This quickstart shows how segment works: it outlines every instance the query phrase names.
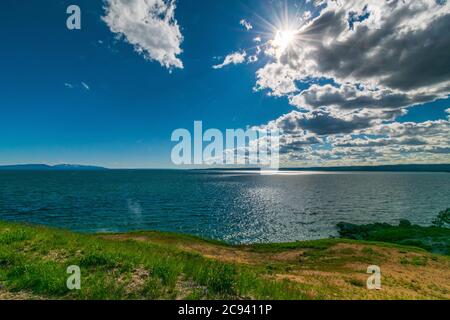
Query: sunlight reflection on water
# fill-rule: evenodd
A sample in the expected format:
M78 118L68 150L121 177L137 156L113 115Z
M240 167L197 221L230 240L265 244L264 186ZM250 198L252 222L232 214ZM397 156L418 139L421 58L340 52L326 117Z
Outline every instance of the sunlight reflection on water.
M262 176L256 171L166 171L162 170L134 171L122 171L98 172L0 172L0 219L46 224L86 232L144 230L157 230L189 233L239 243L268 242L281 242L322 238L336 235L336 223L343 221L357 223L387 222L396 223L401 219L408 219L417 224L428 225L439 211L450 206L450 174L432 173L392 173L304 172L294 171L282 172L278 175Z

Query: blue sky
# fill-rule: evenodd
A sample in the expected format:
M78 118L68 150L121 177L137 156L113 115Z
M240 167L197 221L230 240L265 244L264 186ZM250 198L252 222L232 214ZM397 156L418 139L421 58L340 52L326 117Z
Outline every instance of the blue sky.
M288 77L295 89L290 91L267 82L278 75L259 72L272 63L286 69L291 55L300 46L292 42L284 52L265 52L276 47L277 30L302 30L299 42L307 38L307 26L331 10L349 10L299 1L244 0L218 1L177 0L172 22L166 22L169 32L178 26L183 38L178 44L183 51L175 57L184 67L162 66L164 62L149 58L155 48L145 44L162 34L147 32L137 35L137 48L142 42L143 53L138 53L127 36L135 35L133 21L120 32L114 32L112 26L120 21L105 22L108 9L119 4L125 6L120 0L102 1L52 1L42 5L41 1L28 1L26 5L10 0L5 0L0 15L0 33L3 43L0 53L0 164L23 163L64 163L93 164L120 168L171 167L170 152L174 144L169 137L176 128L192 128L194 120L202 120L205 127L221 129L268 125L288 115L297 119L296 132L289 132L288 145L302 145L300 158L293 147L286 155L286 163L304 165L326 164L331 157L332 163L353 164L367 161L365 154L371 154L370 163L399 162L448 162L448 151L435 148L448 144L448 87L449 73L430 72L430 82L414 88L399 81L382 83L376 75L353 77L356 72L344 77L334 69L302 70L303 66L288 68L294 75ZM334 88L341 88L345 85L374 84L377 90L397 90L395 94L408 95L407 103L389 106L396 116L387 116L386 109L370 117L366 125L359 125L352 129L328 131L323 127L319 130L313 126L326 126L331 122L312 122L324 113L338 123L359 121L365 107L354 108L351 115L342 111L350 108L335 102L301 100L304 105L292 102L294 97L301 97L302 90L316 86L322 88L328 83L338 83ZM430 134L430 140L420 145L434 149L420 150L390 143L386 155L380 155L385 149L353 150L349 157L343 156L336 141L383 139L395 140L395 135L387 135L384 127L374 131L375 126L411 123L412 130L425 121L440 121L440 140L436 140L436 133ZM66 29L66 9L71 3L81 7L82 30ZM245 53L244 61L218 68L212 67L222 63L228 54ZM321 140L323 144L303 146L304 137L313 135ZM366 108L378 111L381 98L377 95L376 102ZM442 16L448 17L448 4L441 4ZM304 12L310 12L301 24L296 22L295 17L303 16ZM331 155L318 151L334 149L339 150ZM257 62L248 60L251 55L255 55L258 46ZM149 0L164 4L170 6L166 0ZM392 152L396 152L395 161L389 161ZM423 97L425 92L433 92L430 97ZM310 57L303 57L301 61L306 63ZM261 43L254 40L261 36ZM317 79L310 80L312 73ZM422 105L412 108L413 103ZM402 152L411 156L403 157Z

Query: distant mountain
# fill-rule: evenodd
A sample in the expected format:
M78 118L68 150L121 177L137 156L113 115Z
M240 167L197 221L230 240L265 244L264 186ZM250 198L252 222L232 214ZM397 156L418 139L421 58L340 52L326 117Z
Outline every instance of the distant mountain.
M44 164L25 164L21 165L12 165L0 166L0 171L24 171L28 170L39 171L89 171L108 170L107 168L96 166L73 165L67 164L56 165L52 166Z
M79 170L83 171L102 170L108 170L107 168L98 166L94 166L76 165L66 164L62 164L60 165L56 165L52 167L55 170L61 170L59 171L68 170Z

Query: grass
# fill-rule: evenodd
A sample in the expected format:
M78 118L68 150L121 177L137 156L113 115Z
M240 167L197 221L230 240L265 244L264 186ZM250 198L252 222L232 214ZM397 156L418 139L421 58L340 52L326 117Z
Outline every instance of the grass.
M262 299L392 299L399 298L412 299L425 298L450 299L450 258L443 255L434 255L421 249L402 245L340 239L332 239L280 244L266 244L247 246L232 246L221 242L205 240L191 236L154 232L139 232L124 234L106 234L90 235L73 233L68 231L37 226L0 222L0 299ZM366 268L372 264L382 265L384 286L382 291L369 291L364 287L367 279ZM81 270L81 290L70 291L67 287L67 267L77 265ZM415 280L407 283L408 277Z

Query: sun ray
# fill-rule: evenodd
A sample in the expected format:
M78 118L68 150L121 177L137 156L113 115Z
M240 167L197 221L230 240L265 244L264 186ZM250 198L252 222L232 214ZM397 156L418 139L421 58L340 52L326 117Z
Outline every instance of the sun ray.
M251 32L261 38L260 42L251 45L244 50L247 52L254 52L255 55L265 54L279 59L282 57L289 59L293 58L290 53L293 48L299 49L304 44L310 42L317 42L313 35L307 34L314 31L308 27L310 19L305 18L306 3L290 5L289 1L285 0L276 8L266 8L272 13L265 17L255 12L252 13L255 28Z

